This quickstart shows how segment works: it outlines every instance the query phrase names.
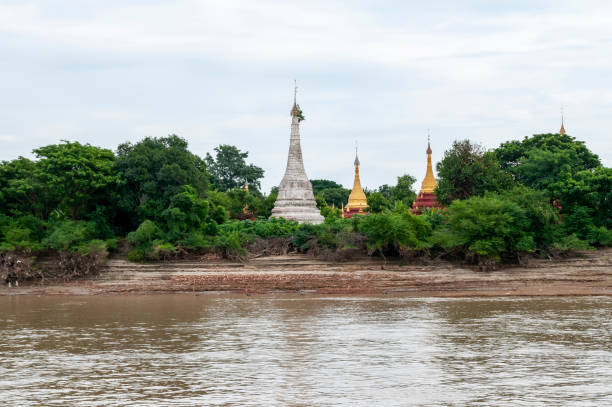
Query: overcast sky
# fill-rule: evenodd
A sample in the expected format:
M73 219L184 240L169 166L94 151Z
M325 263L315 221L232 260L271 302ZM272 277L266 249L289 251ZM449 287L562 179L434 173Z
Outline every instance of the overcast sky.
M298 100L306 118L301 127L304 160L308 177L332 179L350 188L352 184L355 139L359 142L362 184L371 188L395 181L397 176L408 173L421 180L425 173L427 129L431 132L434 163L438 161L453 140L468 138L491 148L504 141L544 132L557 132L560 126L560 107L564 107L566 132L586 142L607 167L612 165L612 1L344 1L241 1L69 0L0 1L0 161L31 155L31 149L65 139L115 149L119 143L175 133L187 139L193 152L202 156L220 144L231 144L249 152L249 160L265 169L264 191L280 182L286 165L294 77L298 82Z

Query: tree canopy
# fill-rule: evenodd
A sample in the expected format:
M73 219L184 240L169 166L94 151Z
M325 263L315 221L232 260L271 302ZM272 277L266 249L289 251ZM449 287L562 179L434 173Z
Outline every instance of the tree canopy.
M579 141L570 135L552 134L537 134L530 137L524 137L522 141L514 140L503 143L494 151L502 169L511 171L519 167L529 161L531 156L534 152L543 151L554 153L563 153L567 159L565 163L574 171L598 168L601 163L597 155L593 153L588 149L583 141Z
M214 148L215 153L215 157L207 153L205 160L209 171L212 188L221 191L227 191L231 189L244 187L248 182L249 188L260 190L261 186L261 181L265 171L261 168L252 164L247 164L248 152L242 152L237 147L229 145L220 145Z
M568 135L552 134L537 134L522 140L503 143L494 152L499 159L501 167L519 183L545 192L551 201L555 201L561 208L561 212L564 217L564 225L568 233L573 233L583 239L598 240L592 238L600 227L610 228L612 216L612 170L602 166L598 156L590 151L584 143Z
M119 145L114 168L121 179L120 197L117 203L118 207L122 212L122 221L133 227L138 225L145 219L156 219L168 207L171 197L183 191L185 185L191 186L198 197L205 197L208 187L208 176L204 161L199 157L188 150L188 145L185 139L175 135L171 135L166 137L156 138L149 137L135 144L127 143Z
M11 212L15 214L31 214L43 219L51 217L58 219L68 218L75 220L86 219L97 211L104 211L106 216L110 216L108 211L116 199L119 178L113 171L115 157L112 151L87 144L83 145L77 142L64 141L63 143L45 146L34 150L37 160L33 161L22 157L12 161L4 162L0 165L0 207L3 212Z
M346 189L341 185L339 184L334 181L325 179L317 179L313 180L310 180L311 184L312 184L313 192L314 195L319 195L319 193L326 189Z
M3 258L19 256L21 263L33 253L54 252L60 256L58 262L68 276L85 275L123 240L129 247L128 259L139 261L168 258L214 250L224 256L244 259L248 251L279 254L291 249L340 259L353 253L407 256L428 255L479 263L493 261L519 261L527 252L543 257L560 252L612 245L612 169L604 167L597 156L572 137L556 135L534 135L523 140L505 143L491 152L468 140L454 142L438 166L438 199L447 207L417 216L410 214L410 206L415 198L415 178L407 174L399 176L395 185L383 185L376 189L364 190L371 215L342 220L339 207L347 203L350 190L331 180L312 180L316 202L326 219L322 225L304 225L277 219L268 220L278 193L276 186L267 196L258 191L264 170L246 162L248 154L234 146L222 145L204 159L189 151L187 141L176 135L121 144L115 153L108 149L68 141L34 149L35 159L19 158L0 163L0 278L8 278ZM37 275L31 268L27 276Z
M511 186L513 182L511 178L506 172L502 171L495 153L485 150L480 144L475 144L468 140L454 141L451 149L445 151L444 157L436 166L439 179L435 193L439 202L446 206L457 199L466 199L472 196L481 196L488 191L498 191L506 189Z

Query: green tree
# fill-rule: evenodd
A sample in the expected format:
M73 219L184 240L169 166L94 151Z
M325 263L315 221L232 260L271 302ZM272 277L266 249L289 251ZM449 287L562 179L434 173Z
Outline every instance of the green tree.
M53 207L69 216L74 220L83 219L98 208L103 207L108 208L114 205L116 197L116 187L119 180L113 169L115 157L111 150L104 149L87 144L83 145L77 142L65 142L61 144L46 146L33 151L39 160L35 164L35 181L41 184L38 188L44 190L42 199L49 204L48 208Z
M567 161L565 163L574 171L593 169L601 165L598 156L594 154L585 146L584 142L575 140L577 139L568 135L552 134L538 134L530 137L526 137L521 141L510 141L502 144L494 151L500 163L501 168L515 174L514 170L520 167L528 161L530 156L537 151L544 151L552 153L565 152ZM560 173L561 169L554 170L553 173ZM526 183L524 182L519 179L520 183Z
M391 201L401 201L405 204L409 206L413 203L416 198L416 194L412 188L413 184L416 182L416 178L406 174L401 176L397 177L397 182L395 186L391 189Z
M0 162L0 213L11 213L15 215L31 213L41 218L46 218L49 212L54 209L55 203L48 203L44 195L45 187L37 180L36 162L19 156L16 160Z
M446 227L436 230L433 241L438 245L450 251L463 255L468 259L472 259L479 263L484 258L492 259L498 261L503 257L514 257L520 252L532 252L536 249L532 231L529 230L529 221L523 209L516 203L493 196L486 197L473 197L466 200L455 200L447 209L447 220Z
M390 207L390 202L384 197L382 193L378 192L372 192L367 198L367 202L370 212L375 213L379 213L384 211Z
M247 164L248 152L242 152L237 147L229 145L220 145L214 148L215 154L213 158L208 152L205 159L209 171L213 189L223 191L227 191L236 188L243 188L248 181L249 188L259 190L261 180L264 174L264 170L252 164Z
M122 212L121 223L125 225L127 230L132 230L140 224L144 219L159 219L160 214L168 207L171 197L183 191L185 184L193 187L198 197L205 197L208 185L208 177L204 161L199 157L187 150L187 141L175 135L160 138L147 138L135 144L128 143L122 144L118 147L115 168L121 179L120 198L117 203Z
M232 219L248 219L257 217L256 209L257 205L257 197L250 191L240 188L234 188L226 192L226 194L229 199L229 205L227 208Z
M533 234L535 244L538 249L547 249L559 236L561 220L558 209L552 205L547 193L543 191L539 191L522 185L518 185L511 189L497 193L488 194L485 196L490 196L507 201L513 202L520 206L524 212L528 222L527 230Z
M331 180L321 179L317 179L313 180L310 180L311 184L312 184L313 192L315 196L320 194L323 190L328 189L344 189L344 187L336 182Z
M47 219L51 216L59 219L70 218L75 220L84 219L96 211L104 213L107 218L112 217L118 179L113 170L114 155L111 151L86 144L66 142L60 144L47 146L34 150L38 160L32 161L21 157L15 160L0 164L0 207L3 212L17 214L32 214L41 219Z
M209 210L209 202L199 198L194 188L190 186L185 186L183 191L175 195L171 198L169 207L161 213L161 217L166 223L167 230L166 234L168 239L172 241L182 238L188 233L194 230L202 230L208 220Z
M530 137L526 137L521 141L513 141L502 144L495 152L503 168L519 182L532 188L546 192L550 201L554 201L562 208L563 228L568 235L574 234L581 239L590 239L592 243L599 244L599 238L591 236L603 236L605 242L606 229L612 226L612 169L603 167L597 155L591 152L584 143L568 135L552 134L539 134ZM604 228L603 232L598 230Z
M439 181L435 192L439 202L446 206L456 199L464 199L474 196L481 196L488 191L500 191L510 188L513 182L511 178L506 172L502 171L496 157L495 153L484 150L479 144L474 144L468 140L453 142L452 148L446 151L443 160L436 165Z
M320 191L317 195L317 197L321 197L326 202L327 206L331 206L340 207L348 202L348 198L351 191L347 189L341 188L327 188Z
M388 184L384 184L380 186L376 192L378 192L382 194L384 198L390 201L393 200L392 196L393 190L393 186L392 186Z
M567 172L561 175L561 179L549 186L551 195L559 200L562 207L563 222L568 234L576 233L582 239L588 238L594 229L602 227L612 230L612 168L599 167L593 170L584 170L571 174ZM597 238L593 243L598 244Z
M255 212L258 217L268 218L271 216L271 212L274 207L278 194L278 187L273 187L269 195L263 195L258 198L255 203Z
M367 237L366 245L370 253L378 252L384 256L385 253L400 254L415 250L421 250L430 247L428 240L431 234L431 226L421 217L412 215L406 211L397 212L375 213L364 217L360 217L357 222L357 230Z

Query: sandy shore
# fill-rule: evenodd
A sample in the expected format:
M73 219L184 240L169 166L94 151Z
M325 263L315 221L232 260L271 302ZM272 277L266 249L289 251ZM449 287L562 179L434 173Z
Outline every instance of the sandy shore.
M345 263L330 263L300 255L278 256L253 259L247 263L234 263L220 260L180 261L137 264L118 259L111 259L100 275L94 278L63 283L53 282L26 284L10 288L5 285L0 290L0 295L81 295L122 294L232 292L250 295L282 292L318 294L383 294L398 293L418 297L520 296L595 295L612 295L612 249L586 252L583 257L555 261L533 260L528 265L487 272L476 271L448 263L438 263L434 265L404 265L394 262L384 264L380 259L367 258Z

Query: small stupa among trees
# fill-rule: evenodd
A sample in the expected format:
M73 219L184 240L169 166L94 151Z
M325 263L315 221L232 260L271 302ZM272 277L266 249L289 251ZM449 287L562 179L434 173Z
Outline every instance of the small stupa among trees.
M368 208L367 198L361 186L359 172L360 161L359 160L356 147L356 153L354 163L355 168L354 183L353 188L349 196L347 205L342 208L342 218L351 218L357 214L362 215L369 214L366 211Z
M414 214L422 214L426 209L433 208L439 208L442 206L438 203L435 191L437 186L437 182L434 176L432 165L430 141L428 135L428 146L426 151L427 157L427 165L426 174L417 197L412 206L411 211Z

